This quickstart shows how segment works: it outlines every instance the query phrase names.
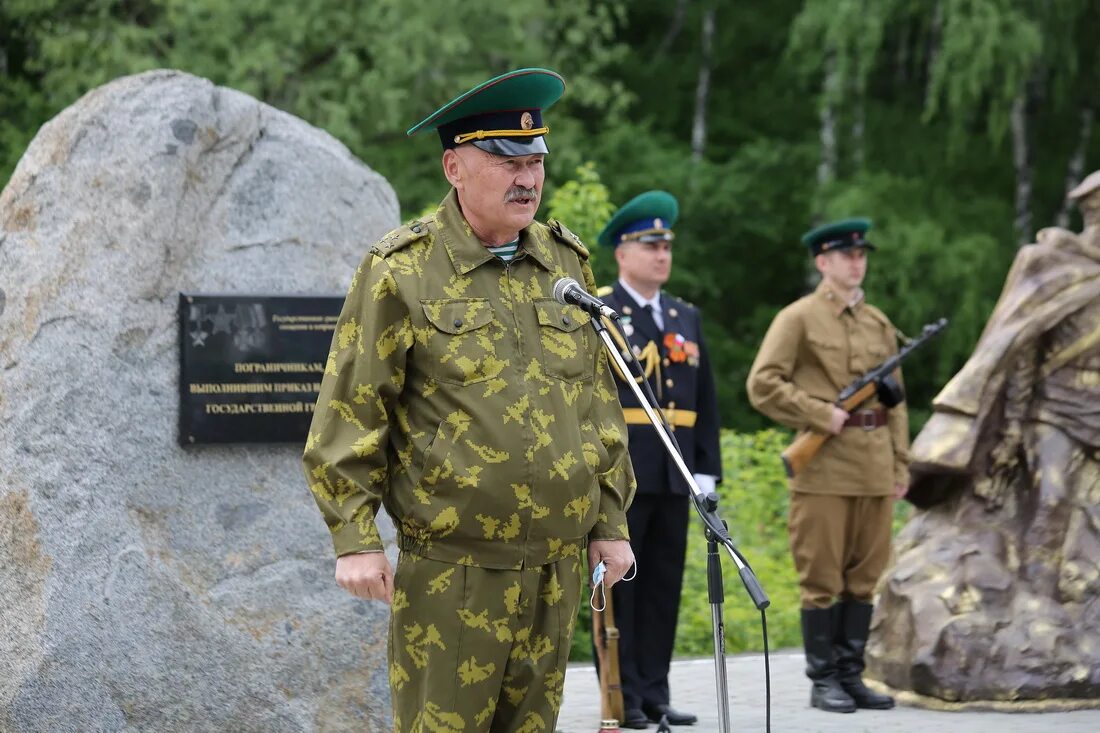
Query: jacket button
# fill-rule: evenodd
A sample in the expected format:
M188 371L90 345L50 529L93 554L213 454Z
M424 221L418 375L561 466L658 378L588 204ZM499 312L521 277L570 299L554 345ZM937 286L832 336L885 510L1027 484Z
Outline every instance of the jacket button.
M672 387L674 383L672 379L666 379L664 384L668 387Z
M455 319L454 322L454 327L458 328L462 326L462 322L463 323L461 319Z
M567 326L570 325L570 320L568 316L563 316L562 319L562 323Z
M670 361L668 358L664 358L663 361L663 366L668 367L670 366Z

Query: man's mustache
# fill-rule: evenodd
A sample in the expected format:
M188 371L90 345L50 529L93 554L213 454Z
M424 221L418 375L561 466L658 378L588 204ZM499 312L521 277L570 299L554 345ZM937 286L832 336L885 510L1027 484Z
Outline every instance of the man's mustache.
M506 202L511 202L521 198L528 199L535 199L537 196L537 189L534 187L528 188L513 186L508 191L506 195Z

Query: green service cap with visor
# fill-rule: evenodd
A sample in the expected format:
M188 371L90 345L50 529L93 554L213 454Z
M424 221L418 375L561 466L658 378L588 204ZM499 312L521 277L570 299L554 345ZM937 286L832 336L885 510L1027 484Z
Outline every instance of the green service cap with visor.
M671 241L674 237L671 229L678 217L679 209L677 199L666 191L652 190L638 195L622 206L613 216L598 236L597 242L603 246L614 247L627 242L642 242Z
M802 235L801 242L810 249L812 256L832 251L845 250L859 247L873 251L877 248L865 238L866 233L872 226L871 220L866 218L850 218L828 223L815 228Z
M549 153L544 137L550 131L543 121L543 112L557 101L564 94L565 84L563 78L555 72L540 68L525 68L508 72L480 84L453 99L407 131L410 136L426 130L437 130L445 151L469 142L488 153L505 156L518 156Z

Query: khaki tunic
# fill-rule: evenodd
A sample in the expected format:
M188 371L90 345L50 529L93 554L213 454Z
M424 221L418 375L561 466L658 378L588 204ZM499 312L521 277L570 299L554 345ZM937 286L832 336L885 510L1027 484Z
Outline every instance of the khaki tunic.
M782 424L800 431L810 429L827 434L833 403L846 386L897 351L895 328L881 311L864 302L848 307L823 282L816 290L780 311L772 322L752 366L747 383L749 400L758 411ZM793 491L819 494L881 496L890 494L896 484L908 484L908 421L904 402L888 411L888 427L871 430L849 427L829 439L804 470L790 482ZM882 407L874 396L863 408ZM900 369L894 376L901 381Z
M629 539L625 514L635 483L626 448L626 430L613 378L587 315L577 307L554 302L551 288L560 277L573 277L595 291L585 247L563 226L533 223L521 233L518 256L507 266L475 239L452 191L434 214L395 230L374 246L354 277L334 337L304 455L304 468L313 494L330 529L337 555L383 549L374 519L381 501L396 522L400 549L434 560L495 569L520 569L578 556L587 539Z

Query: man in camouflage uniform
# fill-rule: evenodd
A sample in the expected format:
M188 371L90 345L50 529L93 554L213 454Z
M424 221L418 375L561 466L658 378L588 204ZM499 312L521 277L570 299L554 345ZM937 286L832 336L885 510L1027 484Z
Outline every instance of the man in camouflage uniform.
M772 322L752 366L747 382L749 399L756 409L788 427L832 435L804 470L792 479L789 520L790 545L800 581L803 633L808 675L812 681L811 705L831 712L852 712L859 708L886 709L894 706L893 698L870 691L861 680L872 609L873 590L890 556L893 501L903 496L908 484L908 424L904 403L887 410L875 398L851 415L834 404L840 390L896 352L896 331L883 313L865 302L860 286L866 272L866 252L875 248L864 236L871 225L868 219L848 219L816 228L803 236L823 277L816 291L781 310Z
M635 486L614 381L586 312L550 297L556 280L571 276L595 290L585 246L561 225L534 222L543 184L544 128L541 115L565 90L561 77L551 71L524 68L490 80L457 98L408 131L437 129L443 144L443 170L453 188L435 213L399 228L378 242L355 274L337 329L303 458L309 484L334 538L337 583L358 596L392 603L389 655L395 731L553 731L582 583L581 554L586 545L591 566L604 561L609 587L633 564L625 513ZM374 518L381 502L395 521L400 554L395 575L385 556Z

